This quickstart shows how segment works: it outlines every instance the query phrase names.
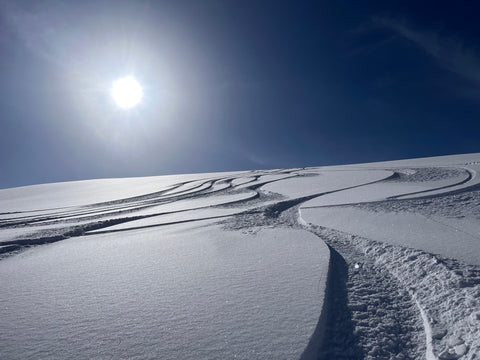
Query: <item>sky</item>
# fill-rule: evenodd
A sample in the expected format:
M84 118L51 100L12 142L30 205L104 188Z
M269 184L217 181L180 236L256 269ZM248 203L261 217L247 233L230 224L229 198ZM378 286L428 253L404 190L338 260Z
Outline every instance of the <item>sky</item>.
M478 18L480 7L473 2L411 1L232 1L228 0L182 1L56 1L0 1L0 188L84 179L332 165L465 153L480 152L480 29ZM143 89L142 102L130 109L118 108L111 95L113 82L125 76L134 76Z

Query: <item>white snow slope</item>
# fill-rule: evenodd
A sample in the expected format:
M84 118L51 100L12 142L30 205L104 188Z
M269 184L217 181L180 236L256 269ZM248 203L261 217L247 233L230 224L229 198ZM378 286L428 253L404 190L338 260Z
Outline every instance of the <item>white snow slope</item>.
M387 359L480 359L480 164L480 154L462 155L343 166L120 179L109 179L40 185L0 190L0 359Z

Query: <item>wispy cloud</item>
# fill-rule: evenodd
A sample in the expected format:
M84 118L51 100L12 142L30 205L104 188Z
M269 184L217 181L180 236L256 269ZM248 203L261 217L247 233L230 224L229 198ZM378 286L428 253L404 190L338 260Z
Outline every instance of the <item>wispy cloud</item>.
M450 36L443 36L440 32L415 29L405 21L393 18L379 17L374 17L373 20L376 25L390 29L399 35L412 42L416 45L423 51L434 58L441 67L462 77L463 78L476 84L480 84L480 58L475 49L466 46L464 40Z

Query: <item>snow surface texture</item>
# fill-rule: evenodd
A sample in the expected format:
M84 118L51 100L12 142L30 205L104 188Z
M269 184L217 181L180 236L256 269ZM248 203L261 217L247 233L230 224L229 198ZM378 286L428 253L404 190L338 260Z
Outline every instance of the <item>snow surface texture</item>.
M188 359L265 358L284 359L298 358L307 346L322 309L321 297L325 286L319 277L327 275L329 251L313 234L303 230L287 230L265 229L255 236L247 236L234 232L223 232L213 226L187 229L178 226L166 231L150 229L127 233L119 237L115 234L104 234L58 243L48 249L24 253L14 261L6 259L0 268L4 277L0 306L10 311L2 311L1 351L3 359L26 358L100 358L109 356L116 359Z
M0 359L71 358L264 359L480 359L480 175L480 154L462 155L343 166L103 180L40 185L0 190L0 319Z

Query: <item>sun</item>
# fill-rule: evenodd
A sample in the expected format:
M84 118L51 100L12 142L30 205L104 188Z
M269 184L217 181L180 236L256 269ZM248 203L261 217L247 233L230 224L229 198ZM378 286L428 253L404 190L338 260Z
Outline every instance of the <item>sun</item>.
M141 87L134 77L129 76L120 79L114 82L112 88L112 96L119 107L126 109L133 107L138 104L141 100L143 96L143 92Z

